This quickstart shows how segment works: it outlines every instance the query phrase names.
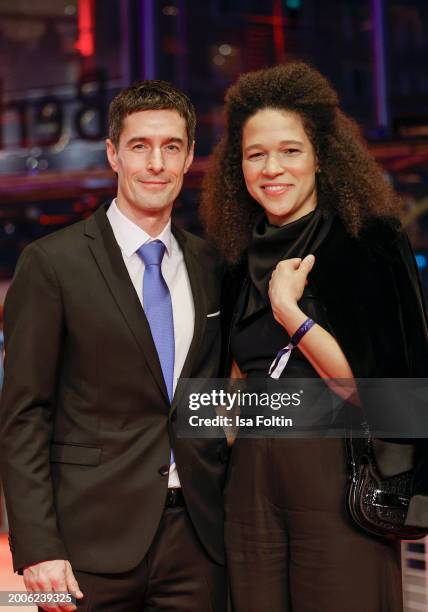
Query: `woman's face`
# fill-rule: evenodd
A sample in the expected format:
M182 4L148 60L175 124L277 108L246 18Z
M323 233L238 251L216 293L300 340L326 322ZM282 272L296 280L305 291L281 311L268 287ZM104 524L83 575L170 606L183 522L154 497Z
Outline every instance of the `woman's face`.
M317 162L314 149L305 131L300 116L292 112L267 108L257 112L244 124L242 138L242 169L247 189L250 194L263 208L270 224L281 225L294 221L315 209L317 201L315 177Z

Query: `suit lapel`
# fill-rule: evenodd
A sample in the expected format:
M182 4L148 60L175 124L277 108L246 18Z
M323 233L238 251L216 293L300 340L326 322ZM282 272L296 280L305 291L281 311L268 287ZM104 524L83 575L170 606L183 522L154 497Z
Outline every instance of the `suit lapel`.
M194 331L190 347L182 370L178 377L183 378L190 378L192 374L194 362L199 352L199 346L204 336L206 323L207 307L206 295L204 289L204 285L207 281L205 269L198 253L195 252L185 234L178 228L173 226L172 231L183 253L192 293L195 313L195 320ZM175 408L178 398L174 395L173 408Z
M153 376L161 392L169 404L168 395L155 345L153 341L149 325L143 309L130 279L119 247L116 241L111 227L106 215L105 207L101 206L85 224L85 235L92 239L89 242L89 248L93 255L108 287L129 328L138 344L145 358L147 365Z

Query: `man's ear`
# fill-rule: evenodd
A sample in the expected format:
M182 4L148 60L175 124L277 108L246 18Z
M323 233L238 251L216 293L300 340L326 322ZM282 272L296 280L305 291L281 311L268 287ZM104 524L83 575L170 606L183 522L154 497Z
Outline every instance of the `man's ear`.
M111 140L112 139L106 139L105 143L106 145L106 152L109 163L112 169L116 174L117 172L118 164L116 147L115 146Z
M194 140L188 152L184 167L184 173L187 173L193 161L194 156L194 152L195 142Z

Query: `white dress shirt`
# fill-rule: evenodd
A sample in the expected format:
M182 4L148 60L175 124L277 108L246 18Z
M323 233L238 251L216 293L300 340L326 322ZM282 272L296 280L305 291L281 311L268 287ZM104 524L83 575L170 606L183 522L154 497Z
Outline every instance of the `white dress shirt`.
M161 266L161 271L170 292L173 312L175 352L173 389L175 389L187 355L193 337L195 316L193 298L188 275L182 251L171 231L171 219L161 233L153 238L121 212L114 199L107 212L107 216L111 225L116 240L121 250L123 259L136 292L143 307L143 278L145 266L137 251L144 244L154 240L160 240L165 245L166 249ZM170 467L168 486L173 487L180 486L176 465L174 462Z

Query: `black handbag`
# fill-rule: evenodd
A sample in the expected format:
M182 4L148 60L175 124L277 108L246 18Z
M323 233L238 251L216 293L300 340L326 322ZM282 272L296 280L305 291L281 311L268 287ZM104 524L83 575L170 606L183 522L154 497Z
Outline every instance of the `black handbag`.
M349 463L349 482L346 499L347 509L355 524L370 534L390 539L419 539L424 537L428 534L428 530L420 527L404 525L413 488L414 470L409 470L391 477L383 478L378 469L374 452L372 437L356 438L351 435L346 440Z

